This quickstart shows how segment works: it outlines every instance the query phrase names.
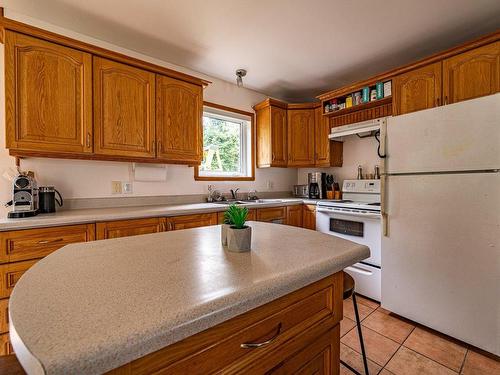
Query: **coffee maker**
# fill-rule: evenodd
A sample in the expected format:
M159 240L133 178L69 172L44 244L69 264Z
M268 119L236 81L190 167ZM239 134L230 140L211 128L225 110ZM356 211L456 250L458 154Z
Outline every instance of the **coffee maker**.
M35 216L39 213L38 206L39 205L38 188L36 180L29 174L21 173L15 177L13 181L13 196L12 200L6 203L6 206L12 206L13 210L8 213L8 218L22 218Z
M316 172L308 173L309 199L326 199L326 173Z

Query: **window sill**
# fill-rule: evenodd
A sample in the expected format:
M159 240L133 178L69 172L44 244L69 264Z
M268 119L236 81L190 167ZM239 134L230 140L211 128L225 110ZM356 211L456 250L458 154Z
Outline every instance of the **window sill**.
M234 177L226 176L199 176L195 174L194 179L197 181L255 181L255 177L249 176L245 177L241 176Z

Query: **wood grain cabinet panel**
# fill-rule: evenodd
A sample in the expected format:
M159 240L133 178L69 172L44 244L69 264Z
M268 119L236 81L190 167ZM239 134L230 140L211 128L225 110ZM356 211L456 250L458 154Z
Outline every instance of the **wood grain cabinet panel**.
M0 298L5 298L9 297L16 283L27 270L39 260L31 260L25 261L0 265Z
M303 205L302 207L303 219L303 227L307 229L316 230L316 206L314 205Z
M297 167L314 166L314 140L314 132L315 122L313 109L289 109L287 118L288 136L288 166L293 167Z
M116 238L161 232L165 230L165 218L150 218L148 219L141 219L125 220L102 222L96 224L96 239L99 240Z
M157 99L156 126L156 130L158 142L158 157L173 163L177 163L200 164L202 159L202 122L203 95L201 86L196 85L170 78L165 76L157 75L156 80Z
M217 225L218 222L217 213L208 213L206 214L198 214L186 215L171 217L167 217L167 230L174 230L187 229L201 227L206 226Z
M255 221L256 219L256 210L254 209L249 209L248 212L247 221ZM224 212L218 212L217 214L217 218L218 224L223 224L224 220Z
M57 227L38 229L33 229L14 231L0 232L0 263L14 262L45 257L52 252L66 245L74 243L91 241L95 239L95 224L78 225Z
M443 104L441 97L442 73L442 62L437 62L409 72L396 76L393 80L393 111L394 115L399 115L412 112L435 107Z
M93 60L94 92L94 112L95 154L128 157L138 157L155 158L155 77L154 73L106 59L94 56Z
M289 225L298 227L302 227L303 220L302 205L293 205L291 206L287 206L286 209L287 213L287 217L286 224Z
M286 223L287 217L287 212L286 207L270 207L268 208L261 208L257 209L257 220L265 222L272 222L282 224Z
M278 167L283 167L287 165L287 113L284 109L277 107L271 107L270 111L271 111L271 166Z
M90 54L6 30L5 35L6 145L10 149L47 152L82 154L92 153L92 59Z
M5 334L1 334L0 337L0 356L3 356L13 354L14 352L13 348L11 344L9 335L7 333Z
M2 334L8 332L9 328L9 324L8 305L9 299L3 299L1 300L0 301L0 334Z
M330 141L328 137L330 133L330 129L329 118L322 115L322 107L320 106L314 110L315 116L315 129L314 133L315 155L315 166L320 167L330 167Z
M254 106L256 112L257 156L257 167L287 167L288 148L287 139L287 116L286 103L281 102L271 99L266 99L265 101Z
M482 96L493 94L500 91L500 41L465 52L444 60L443 63L443 92L445 105Z

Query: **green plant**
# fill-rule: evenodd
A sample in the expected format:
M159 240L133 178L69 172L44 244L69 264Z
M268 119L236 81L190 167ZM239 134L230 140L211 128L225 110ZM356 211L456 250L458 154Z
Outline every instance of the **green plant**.
M235 204L231 204L225 212L224 215L224 222L228 221L227 224L231 224L231 227L237 229L241 229L245 228L245 224L248 214L248 209L245 207L238 206Z

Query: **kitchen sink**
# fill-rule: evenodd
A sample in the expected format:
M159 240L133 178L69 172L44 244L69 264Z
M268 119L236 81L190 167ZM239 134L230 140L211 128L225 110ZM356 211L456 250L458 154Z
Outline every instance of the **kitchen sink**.
M212 203L224 205L228 205L232 204L241 205L256 203L281 203L284 201L281 199L258 199L256 200L228 200L224 201L212 202Z
M228 200L224 201L220 201L214 202L211 203L226 205L236 204L237 205L241 205L253 203L257 203L259 201L255 200Z

